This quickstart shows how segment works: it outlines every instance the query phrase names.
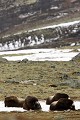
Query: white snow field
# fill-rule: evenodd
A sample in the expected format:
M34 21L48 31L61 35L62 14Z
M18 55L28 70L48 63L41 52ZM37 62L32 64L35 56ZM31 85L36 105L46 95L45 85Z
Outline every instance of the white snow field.
M24 50L12 51L0 52L0 55L4 55L3 59L4 58L5 58L9 61L16 61L21 60L22 61L24 59L28 59L30 61L69 61L78 54L79 54L80 51L80 49L78 49L79 52L73 52L73 49L27 49L29 50ZM20 54L24 54L22 55L20 55ZM15 55L16 54L17 54L19 55ZM13 53L14 55L13 57Z
M11 107L5 107L4 102L5 101L0 101L0 112L10 112L14 111L17 112L15 111L19 112L23 112L28 111L23 109L24 108ZM42 109L42 111L47 112L49 112L49 109L50 105L46 105L46 101L44 100L40 101L39 101L41 105ZM75 108L76 110L80 110L80 101L74 101Z

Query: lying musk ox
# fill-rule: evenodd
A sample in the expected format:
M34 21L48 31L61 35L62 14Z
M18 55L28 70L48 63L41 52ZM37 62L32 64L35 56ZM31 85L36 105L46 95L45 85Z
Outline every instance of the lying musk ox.
M67 94L63 93L57 93L53 96L51 96L46 99L46 104L49 105L53 102L56 101L57 101L61 98L67 98L68 100L69 96Z
M18 98L15 96L8 96L10 97L5 97L4 103L5 105L5 107L23 107L23 104L25 100L26 99Z
M75 110L75 106L73 105L73 101L69 99L65 98L60 98L59 100L51 103L50 108L51 111L60 110L61 111L62 110L66 110L70 109L71 110Z
M39 103L37 98L33 96L27 96L23 105L23 108L27 110L40 110L41 108L41 107L40 103Z

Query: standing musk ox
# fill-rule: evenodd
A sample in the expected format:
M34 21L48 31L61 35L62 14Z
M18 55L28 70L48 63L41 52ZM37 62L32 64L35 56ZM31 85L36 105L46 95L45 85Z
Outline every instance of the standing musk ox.
M33 96L27 96L23 105L23 108L27 110L40 110L41 108L41 107L40 103L39 103L37 98Z
M67 98L68 100L69 96L67 94L63 93L57 93L53 96L51 96L46 99L46 104L49 105L53 102L56 101L57 101L61 98Z
M50 106L50 110L52 111L59 110L57 111L65 110L69 110L67 109L74 110L75 110L75 106L73 105L73 101L69 99L65 98L60 98L58 101L52 102Z
M18 98L15 96L8 96L10 97L5 97L4 103L5 105L5 107L23 107L23 104L25 100L26 99Z

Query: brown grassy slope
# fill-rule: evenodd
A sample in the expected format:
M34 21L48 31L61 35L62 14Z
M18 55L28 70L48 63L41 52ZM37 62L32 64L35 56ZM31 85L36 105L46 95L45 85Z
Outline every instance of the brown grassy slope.
M78 73L80 70L80 61L61 62L47 62L49 61L41 62L33 62L29 61L25 63L23 62L17 63L19 62L12 62L0 63L0 100L4 100L4 96L7 95L16 95L16 96L25 98L25 96L29 95L33 95L38 97L40 99L44 99L49 96L54 94L57 92L63 92L68 94L69 96L70 94L71 99L76 100L80 100L80 88L73 88L69 86L59 85L62 82L60 81L75 80L80 80L80 75L78 75ZM39 120L80 120L80 111L69 111L63 112L65 111L59 112L47 112L34 111L30 112L26 112L22 113L16 112L5 113L7 112L2 113L1 111L0 115L0 120ZM50 87L51 84L56 85L58 86L56 87ZM26 81L27 79L28 81L29 82L27 84ZM28 80L33 80L31 81ZM23 82L20 82L21 81ZM37 84L34 84L35 83Z
M33 62L29 61L25 63L23 62L17 63L19 62L12 62L0 63L0 99L4 99L4 96L7 95L16 95L19 97L26 97L24 96L31 94L29 95L34 95L38 97L40 99L44 99L50 95L52 95L56 92L63 92L67 93L74 99L80 99L79 88L80 88L77 82L75 86L74 84L74 80L76 82L78 81L79 83L80 77L79 73L80 69L80 62L71 61L69 62L46 62L48 61L42 62ZM50 85L55 85L58 87L50 87ZM67 85L67 80L69 83L69 85ZM73 93L74 90L74 95Z

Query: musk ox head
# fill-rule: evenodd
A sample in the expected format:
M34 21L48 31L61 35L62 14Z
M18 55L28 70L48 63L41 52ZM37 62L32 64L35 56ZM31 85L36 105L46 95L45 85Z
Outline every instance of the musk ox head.
M57 93L53 96L51 96L46 99L46 104L49 105L53 102L56 101L57 101L61 98L67 98L68 100L69 96L67 94L63 93Z
M37 98L33 96L27 96L23 105L23 108L27 110L31 110L29 109L34 110L40 110L41 108L41 107L40 103L39 103Z
M10 97L5 97L4 103L5 105L5 107L23 107L24 99L16 97L17 96L8 96Z
M52 102L50 106L50 110L56 111L54 110L61 110L59 111L63 110L67 110L70 109L71 110L75 110L75 106L73 105L73 101L69 99L65 98L60 98L58 101Z

